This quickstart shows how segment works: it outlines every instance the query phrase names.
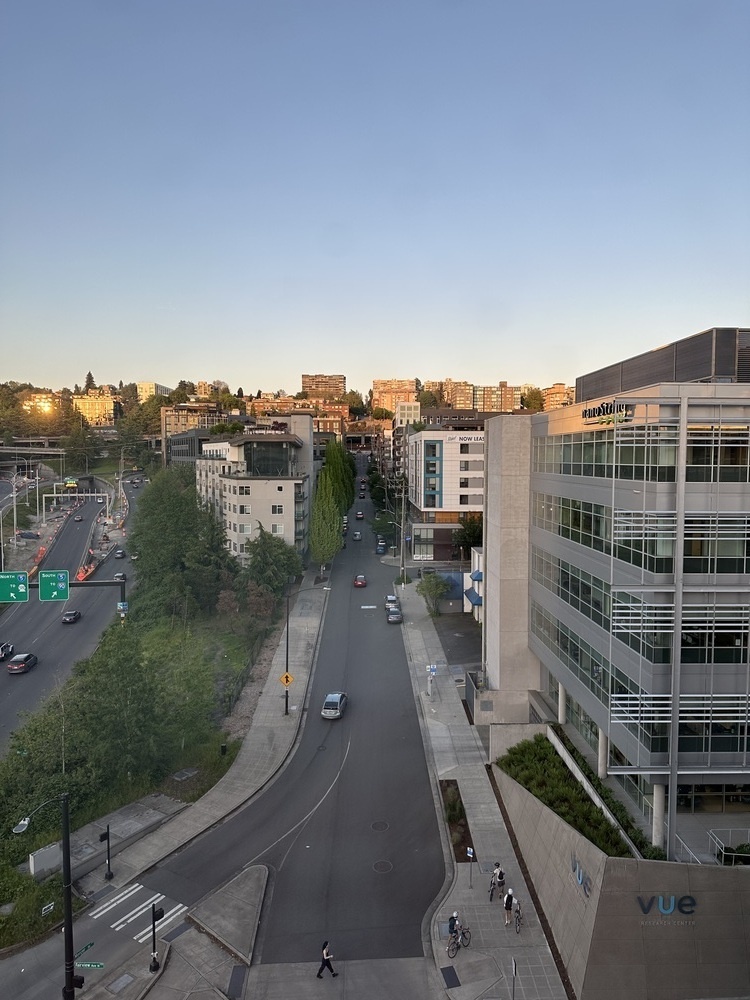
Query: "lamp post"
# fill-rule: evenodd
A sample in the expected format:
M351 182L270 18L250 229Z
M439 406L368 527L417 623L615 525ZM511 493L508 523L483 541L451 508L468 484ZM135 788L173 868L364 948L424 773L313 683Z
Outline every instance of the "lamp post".
M291 590L288 590L286 597L286 632L285 655L285 675L289 677L289 644L290 608ZM296 592L295 596L310 591L330 591L332 587L324 587L320 588L315 586L301 589ZM285 716L289 715L289 690L288 685L285 685Z
M74 975L73 919L72 914L72 887L70 845L69 800L68 793L64 792L58 797L47 800L41 804L13 828L13 834L22 834L27 830L31 819L40 809L53 802L59 802L61 809L62 833L63 914L64 946L64 970L65 978L62 993L63 1000L74 1000L76 988L82 988L84 981L83 976Z

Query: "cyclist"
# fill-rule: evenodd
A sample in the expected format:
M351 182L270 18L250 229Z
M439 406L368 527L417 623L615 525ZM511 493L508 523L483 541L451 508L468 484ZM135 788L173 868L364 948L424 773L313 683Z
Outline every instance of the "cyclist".
M513 889L509 888L507 893L504 898L503 903L505 914L505 927L510 926L514 902Z
M491 903L494 896L495 891L503 892L505 882L505 874L499 862L496 862L492 873L488 890Z
M454 940L458 943L460 943L460 938L462 927L458 912L455 910L449 919L448 930L449 928L449 937L448 946Z

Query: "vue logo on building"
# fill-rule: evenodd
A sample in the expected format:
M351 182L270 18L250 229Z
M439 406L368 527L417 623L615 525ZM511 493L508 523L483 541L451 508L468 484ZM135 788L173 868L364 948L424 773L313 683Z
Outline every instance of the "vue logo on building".
M580 887L585 897L589 898L592 887L592 883L590 875L585 870L574 852L571 852L571 870L575 881Z
M654 916L659 914L666 916L672 915L675 911L682 915L687 916L694 914L697 903L694 897L687 895L677 898L673 895L668 896L662 895L652 895L647 900L638 895L637 900L643 914L648 916L651 912Z

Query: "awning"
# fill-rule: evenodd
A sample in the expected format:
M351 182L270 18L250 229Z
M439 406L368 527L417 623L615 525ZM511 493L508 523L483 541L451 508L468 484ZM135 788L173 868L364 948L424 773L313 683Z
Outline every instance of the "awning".
M483 578L483 572L477 569L470 574L470 580L477 582L482 582Z
M473 606L481 606L483 602L481 597L476 591L473 587L464 591L464 595Z

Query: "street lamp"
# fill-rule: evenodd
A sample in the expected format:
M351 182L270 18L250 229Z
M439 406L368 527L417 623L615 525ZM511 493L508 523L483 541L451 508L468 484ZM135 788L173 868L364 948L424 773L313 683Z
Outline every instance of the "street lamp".
M13 828L13 834L21 834L26 831L33 816L40 810L52 802L59 802L61 809L62 831L62 850L64 949L65 980L62 992L63 1000L74 1000L76 988L83 988L84 976L74 975L74 956L73 933L71 861L69 807L68 793L64 792L60 796L46 800L36 808Z
M288 590L286 597L286 642L285 665L285 676L289 677L289 642L290 606L291 590ZM295 596L310 591L330 591L332 587L323 587L321 588L313 586L296 591ZM288 684L285 684L285 716L289 715L289 691Z

